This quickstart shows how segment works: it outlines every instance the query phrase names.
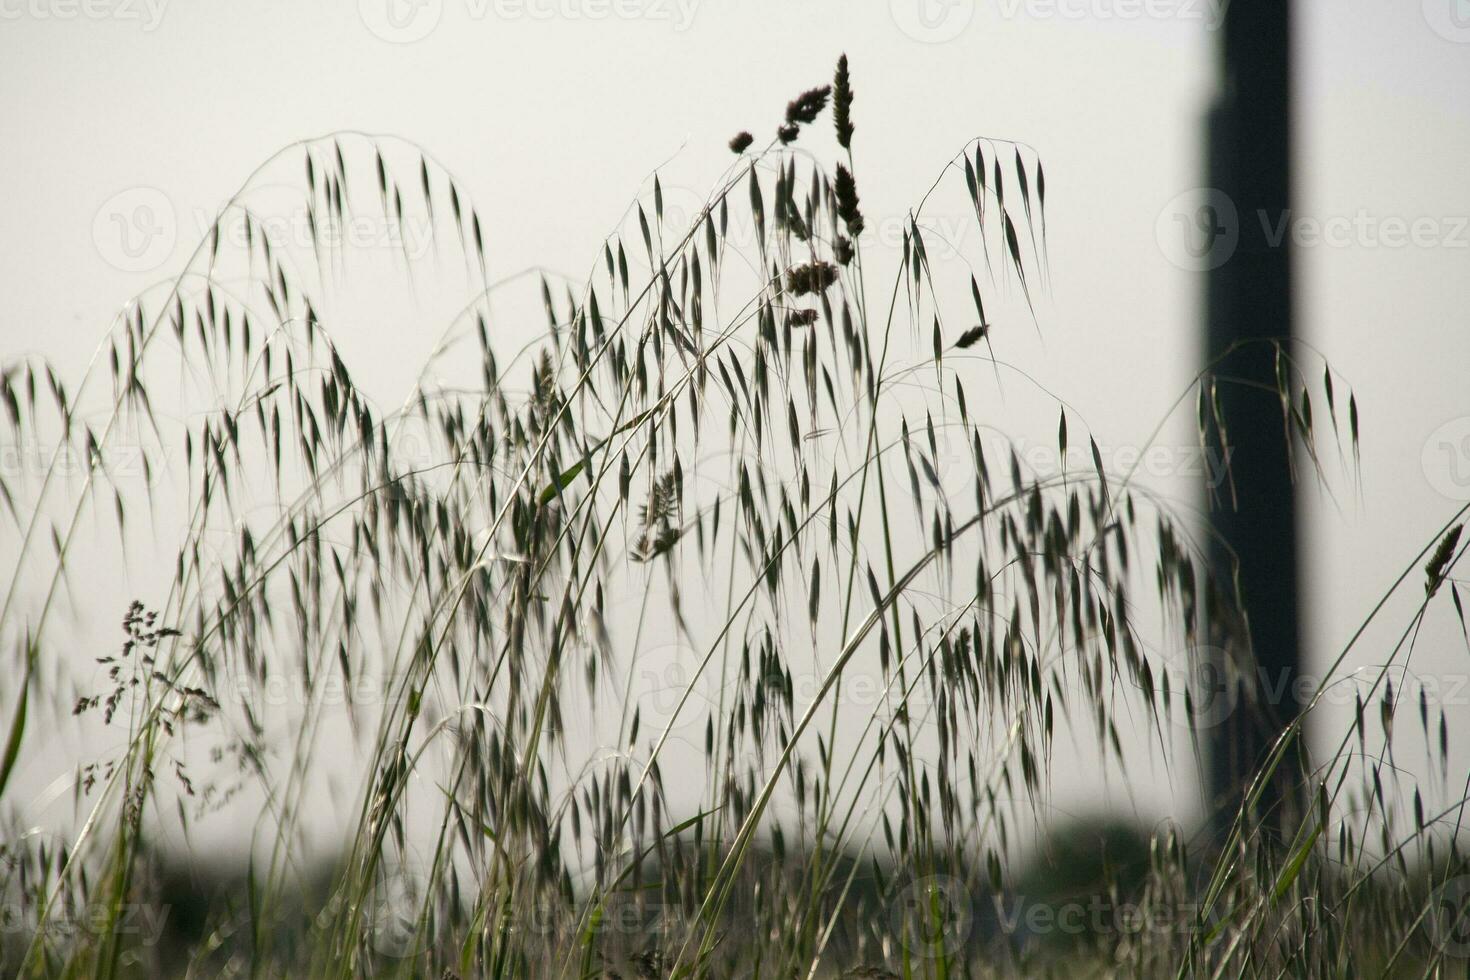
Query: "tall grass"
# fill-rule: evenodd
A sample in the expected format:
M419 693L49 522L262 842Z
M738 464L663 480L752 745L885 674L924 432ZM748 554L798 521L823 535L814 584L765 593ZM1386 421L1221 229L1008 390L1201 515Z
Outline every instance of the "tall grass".
M1160 826L1142 868L1110 874L1080 945L1047 941L1065 927L1009 917L1066 740L1092 745L1114 778L1126 779L1140 745L1187 771L1218 706L1270 715L1270 696L1252 672L1233 581L1203 560L1202 527L1105 459L1076 416L1056 407L1056 471L1036 472L987 421L987 408L1027 379L997 354L1004 331L1030 330L1048 281L1046 175L1034 149L978 138L944 166L936 184L965 194L979 248L932 262L922 200L904 220L898 266L880 271L866 253L853 93L844 57L831 84L793 99L769 141L738 134L731 165L690 220L673 220L655 176L584 283L539 282L546 325L532 344L509 349L485 266L492 233L453 176L409 143L346 133L290 146L310 236L302 249L275 247L242 187L164 296L131 303L78 388L32 360L7 366L1 389L12 444L61 443L83 462L79 480L49 469L5 480L15 562L0 623L14 656L0 788L48 742L38 705L63 698L54 665L67 651L68 568L87 561L109 522L128 544L138 522L186 526L165 587L127 609L119 646L69 705L86 732L123 732L118 748L76 763L77 822L63 842L20 821L5 842L4 893L18 923L3 951L5 970L28 976L972 976L1036 971L1331 976L1360 971L1434 974L1465 949L1452 930L1470 889L1457 839L1465 789L1441 771L1441 805L1407 792L1394 775L1393 726L1418 725L1435 759L1449 755L1444 711L1394 695L1430 604L1461 602L1450 572L1462 554L1456 515L1394 586L1425 591L1398 647L1360 687L1354 721L1330 756L1308 760L1298 722L1283 732L1223 841ZM333 339L351 329L330 316L357 220L432 231L432 251L395 256L406 289L426 265L462 271L466 295L416 388L394 411L366 396ZM166 851L204 819L250 829L244 888L215 896L185 943L145 942L135 918L163 901ZM1331 371L1275 349L1282 416L1309 479L1325 454L1358 454L1358 404ZM333 812L346 836L319 882L307 827L320 820L329 781L351 791ZM1202 446L1228 440L1209 370L1191 385ZM1282 778L1299 788L1293 812L1263 812L1264 786ZM1343 677L1344 653L1308 700L1304 718ZM114 473L117 446L135 451L143 481ZM1163 927L1117 928L1123 906ZM1201 674L1225 679L1226 694L1180 683Z

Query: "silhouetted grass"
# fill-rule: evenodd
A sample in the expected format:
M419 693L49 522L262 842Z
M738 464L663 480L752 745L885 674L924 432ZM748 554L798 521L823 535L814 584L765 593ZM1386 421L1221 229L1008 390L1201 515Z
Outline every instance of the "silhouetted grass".
M1442 771L1447 808L1427 808L1416 788L1407 825L1391 758L1393 724L1419 726L1435 759L1448 753L1443 711L1397 703L1392 689L1428 604L1458 601L1456 515L1395 588L1429 576L1419 613L1377 675L1361 679L1360 710L1334 755L1305 763L1296 726L1284 734L1226 841L1214 847L1166 824L1141 841L1117 831L1037 842L1059 737L1089 742L1119 779L1130 772L1134 736L1186 771L1210 709L1180 683L1205 668L1229 680L1233 710L1270 709L1247 665L1235 592L1202 562L1199 533L1126 470L1111 472L1077 415L1056 411L1057 472L1035 472L984 422L1002 383L1029 384L995 352L1028 321L1046 283L1046 177L1032 148L979 138L947 164L935 186L961 187L976 222L972 254L932 262L922 201L904 218L898 267L883 273L866 254L854 95L844 58L832 85L801 94L767 140L735 136L733 164L689 222L673 223L656 176L584 283L540 282L546 329L527 347L506 346L485 270L488 227L450 174L402 141L347 133L294 145L310 240L296 250L275 247L240 193L164 296L130 305L77 389L31 360L5 368L6 436L18 445L59 440L86 462L79 480L48 470L3 485L17 559L0 620L19 674L0 792L22 756L42 748L36 704L72 698L44 679L68 649L63 611L68 564L87 561L101 524L187 523L167 589L128 609L122 646L73 702L84 730L124 732L120 750L77 761L75 793L84 819L64 842L22 829L5 844L4 893L16 914L3 962L21 975L460 976L984 976L1025 972L1336 976L1361 970L1435 973L1457 952L1446 902L1467 869L1456 842L1464 792ZM329 294L348 285L342 230L363 216L382 226L432 228L433 253L394 257L410 289L425 267L463 269L470 287L420 383L396 411L378 408L337 350ZM1358 452L1358 404L1340 381L1278 350L1278 397L1309 478L1322 450ZM254 859L232 886L181 886L159 838L216 813L249 831ZM327 873L304 828L332 778L354 786L342 849ZM1259 813L1264 772L1288 773L1310 803L1302 813ZM1208 371L1191 386L1201 435L1227 442ZM107 464L116 445L137 449L146 480L118 480ZM809 153L830 100L836 113L837 160ZM165 939L130 927L150 907L174 911Z

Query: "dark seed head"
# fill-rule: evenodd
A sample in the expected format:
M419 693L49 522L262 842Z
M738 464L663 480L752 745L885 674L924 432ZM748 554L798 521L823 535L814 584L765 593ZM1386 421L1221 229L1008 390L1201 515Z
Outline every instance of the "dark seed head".
M833 101L835 126L839 145L849 149L854 127L851 122L850 112L853 96L848 70L847 56L843 54L839 59L834 80Z
M831 86L823 86L805 92L789 103L786 110L786 120L788 124L808 124L814 121L825 106L831 91Z

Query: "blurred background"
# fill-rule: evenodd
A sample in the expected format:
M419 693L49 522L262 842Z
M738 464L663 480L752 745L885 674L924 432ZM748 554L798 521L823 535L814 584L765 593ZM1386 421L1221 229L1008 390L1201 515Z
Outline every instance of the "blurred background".
M1227 0L886 0L862 5L814 0L374 0L210 6L178 0L0 0L0 144L3 148L0 353L47 357L64 377L78 377L124 304L183 268L216 214L259 165L291 142L340 130L403 136L429 151L473 198L483 220L492 281L539 268L578 280L600 260L602 242L657 170L671 207L694 212L731 162L726 141L741 128L761 132L796 92L827 81L838 53L848 53L857 94L855 147L873 247L897 257L905 216L967 140L982 135L1027 142L1046 164L1051 275L1030 323L1000 324L994 343L1047 390L1061 394L1117 466L1142 457L1141 479L1187 508L1199 505L1202 473L1188 388L1204 361L1205 278L1230 249L1199 251L1195 221L1208 194L1205 115L1220 92L1218 38ZM1361 474L1327 458L1327 483L1303 482L1305 674L1334 658L1378 599L1470 494L1470 180L1470 7L1462 0L1320 0L1295 5L1294 200L1290 214L1236 214L1237 222L1265 221L1295 244L1297 337L1352 385L1363 415ZM1060 819L1111 812L1145 823L1201 811L1195 771L1136 770L1126 784L1106 778L1086 743L1056 763L1053 808ZM361 385L387 405L403 399L440 335L392 304L361 303L333 335ZM118 613L154 579L136 560L77 569L72 584L78 657L114 647ZM1411 677L1454 716L1470 723L1470 658L1458 623L1441 606L1423 627ZM44 809L70 756L65 711L55 718L54 758L30 753L8 795ZM1054 443L1055 409L1031 416L1023 399L997 425L1043 452ZM1350 665L1380 663L1399 615L1356 647ZM522 329L511 298L498 325L513 350L540 329L539 313ZM926 223L938 236L967 234L969 215L935 206ZM1326 707L1318 730L1341 729L1351 699ZM7 446L5 465L26 469L32 449ZM215 828L228 845L244 823Z

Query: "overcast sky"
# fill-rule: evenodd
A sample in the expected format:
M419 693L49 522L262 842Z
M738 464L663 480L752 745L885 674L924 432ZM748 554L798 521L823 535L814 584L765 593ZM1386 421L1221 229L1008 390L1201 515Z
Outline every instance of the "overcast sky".
M179 0L0 0L0 278L0 355L38 353L76 375L122 303L182 266L212 216L261 160L292 141L344 129L402 135L434 153L475 200L486 224L492 279L536 265L581 277L655 167L672 196L702 194L731 162L725 141L742 127L764 132L797 91L827 81L838 52L852 60L864 202L872 215L902 215L967 140L981 134L1027 141L1046 162L1052 283L1038 311L1046 344L1026 353L1026 367L1076 407L1104 445L1139 445L1197 370L1201 272L1180 238L1202 182L1202 117L1214 92L1216 0L602 0L383 0L209 4ZM1336 501L1311 491L1311 554L1306 573L1316 663L1340 647L1382 591L1470 492L1470 8L1461 0L1320 0L1298 4L1297 199L1285 230L1299 246L1300 332L1355 387L1364 415L1362 487L1336 482ZM367 317L335 337L372 392L401 398L434 338L407 336ZM1451 680L1470 668L1458 627L1442 615L1427 624L1418 669ZM1099 788L1080 780L1058 802L1083 809ZM1171 807L1167 777L1148 784L1152 810ZM1450 696L1463 725L1470 725L1470 689ZM1190 444L1188 413L1168 438Z

